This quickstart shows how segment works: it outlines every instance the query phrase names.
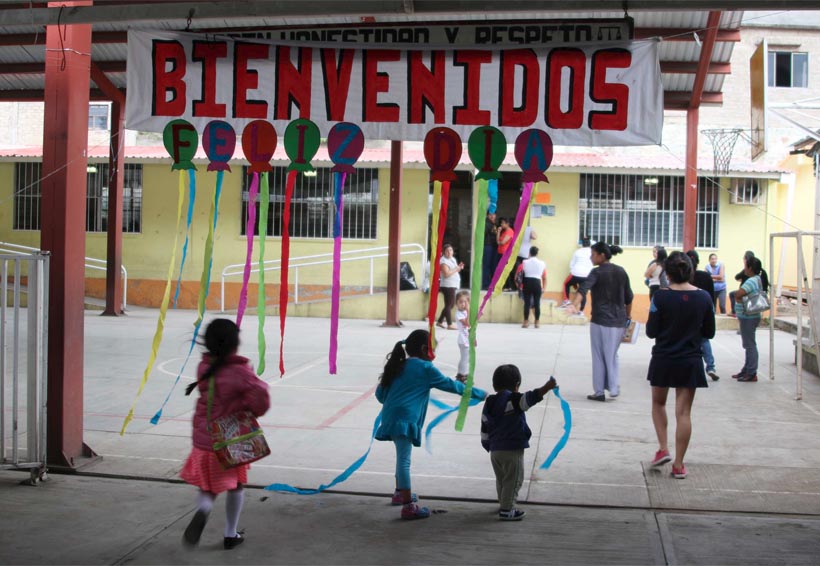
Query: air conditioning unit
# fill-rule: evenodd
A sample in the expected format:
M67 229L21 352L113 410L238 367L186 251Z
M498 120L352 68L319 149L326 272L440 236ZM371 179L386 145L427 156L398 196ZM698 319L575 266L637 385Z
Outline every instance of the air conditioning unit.
M765 192L762 187L761 180L752 178L731 178L730 203L740 205L757 205L761 203Z

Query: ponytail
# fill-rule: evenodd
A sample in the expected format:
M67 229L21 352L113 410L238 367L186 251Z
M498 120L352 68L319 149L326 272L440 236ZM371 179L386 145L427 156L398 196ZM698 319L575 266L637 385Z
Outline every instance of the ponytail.
M429 360L426 350L428 346L429 336L429 332L422 329L417 329L410 333L406 340L397 342L390 354L388 354L384 370L379 379L381 385L386 391L390 386L401 373L408 356Z
M185 396L190 395L200 382L211 378L219 368L226 364L228 358L237 351L239 344L239 329L234 322L228 319L215 319L207 327L204 338L204 344L213 360L208 368L199 379L186 387Z

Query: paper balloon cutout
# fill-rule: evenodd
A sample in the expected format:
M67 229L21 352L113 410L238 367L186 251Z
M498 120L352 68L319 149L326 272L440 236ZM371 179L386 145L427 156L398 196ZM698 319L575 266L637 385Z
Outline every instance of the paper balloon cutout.
M187 121L182 119L178 119L170 122L165 126L163 133L163 139L164 145L174 162L172 166L172 170L197 170L192 161L196 153L198 145L198 134L194 126Z
M330 160L335 164L330 171L341 173L347 173L352 174L356 172L353 166L363 152L364 146L364 136L359 126L351 123L344 122L336 124L332 127L328 135L327 144Z
M291 163L288 167L288 171L293 170L303 172L315 171L310 162L318 150L320 143L320 135L318 127L314 122L306 119L297 119L289 124L286 129L284 135L285 150L287 155L291 158Z
M210 161L207 167L207 171L231 171L228 161L232 158L236 145L236 134L234 128L228 123L223 121L215 120L208 123L205 128L203 134L203 146L206 154Z
M272 171L272 167L269 163L273 156L277 143L277 134L273 125L266 121L262 120L254 120L246 125L242 134L242 146L244 154L250 165L248 173L262 173Z
M521 182L549 182L544 173L549 167L553 158L553 143L550 137L545 131L538 129L528 129L518 136L515 143L515 158L523 173Z
M444 127L436 127L428 132L424 141L424 152L425 158L431 171L431 181L453 181L457 178L454 171L460 160L463 151L461 138L454 130Z
M504 160L507 150L507 144L504 134L497 128L490 126L483 126L475 129L471 134L468 141L468 152L471 160L478 171L475 177L476 180L485 179L500 179L502 175L498 170Z

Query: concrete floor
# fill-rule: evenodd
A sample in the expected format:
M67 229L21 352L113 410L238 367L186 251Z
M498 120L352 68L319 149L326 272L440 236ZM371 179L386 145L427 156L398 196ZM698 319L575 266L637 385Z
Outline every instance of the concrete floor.
M587 326L543 326L539 329L489 323L478 326L476 385L489 389L492 370L501 363L517 363L523 372L525 389L535 387L554 374L573 411L572 437L549 471L538 469L562 432L562 414L553 396L527 413L533 436L526 458L528 469L520 499L528 517L518 525L497 522L493 470L479 440L479 408L471 409L463 432L453 431L453 416L433 433L432 452L413 450L413 488L428 505L448 511L421 522L403 523L385 498L393 490L393 445L377 441L361 469L331 493L300 497L249 488L243 518L249 542L230 552L230 562L283 564L594 563L653 564L817 564L820 547L820 377L804 374L803 399L797 402L792 335L775 331L775 380L768 380L768 329L758 330L761 359L759 383L739 383L729 377L741 368L743 351L735 331L720 331L712 343L721 380L698 392L693 409L693 437L686 459L689 478L674 481L667 466L658 471L647 467L657 445L649 413L650 388L644 378L652 344L645 336L620 350L622 393L617 400L601 404L585 400L592 387ZM118 434L143 374L158 311L134 309L123 319L86 315L85 440L102 458L84 467L78 475L50 475L50 481L33 488L17 486L21 473L0 472L0 497L3 502L0 559L3 563L225 563L229 558L219 545L223 521L219 506L198 550L188 552L178 543L193 506L194 489L177 482L178 471L190 448L190 418L194 400L181 394L194 372L196 353L156 427L148 422L165 398L187 352L196 313L169 311L160 354L125 437ZM328 319L289 318L285 338L285 377L278 377L278 318L267 320L266 380L271 384L272 408L262 421L273 455L253 465L249 481L255 489L276 482L311 488L326 483L366 451L379 406L372 394L387 351L423 322L407 321L404 328L380 328L380 321L344 320L340 323L338 375L327 374ZM454 331L443 331L435 364L452 375L459 356ZM242 352L257 362L256 318L244 318ZM440 400L454 404L458 398L435 391ZM431 407L427 421L439 413Z

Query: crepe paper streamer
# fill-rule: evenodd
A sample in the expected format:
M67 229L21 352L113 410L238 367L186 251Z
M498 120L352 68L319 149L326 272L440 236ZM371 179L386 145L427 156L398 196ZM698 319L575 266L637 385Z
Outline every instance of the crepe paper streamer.
M521 239L524 231L520 227L513 235L514 239L512 243L506 250L499 261L481 305L478 315L479 319L483 314L483 311L487 302L492 296L496 296L500 293L507 278L514 264L514 260L521 245ZM515 226L521 227L525 226L532 201L533 189L533 182L526 182L523 188L515 221Z
M547 132L539 129L528 129L521 133L516 139L514 152L515 158L523 173L521 182L549 182L544 173L549 167L553 158L553 143Z
M463 430L464 423L471 398L476 361L475 357L476 335L478 320L478 310L482 279L482 268L484 244L484 224L482 220L488 205L488 181L480 180L474 193L474 241L473 246L474 254L471 272L471 288L469 322L470 326L469 333L469 369L465 389L460 402L459 410L455 426L455 430L459 431Z
M568 402L560 395L559 388L555 387L553 391L557 398L559 399L564 421L564 431L545 461L540 467L540 469L548 469L557 456L565 447L570 435L572 427L572 419L571 410Z
M314 495L322 492L346 480L363 465L370 453L376 433L381 422L382 415L381 410L374 421L370 443L366 452L335 478L328 484L323 484L314 489L306 489L298 488L288 484L274 483L265 487L266 490L292 493L302 495Z
M285 197L282 218L281 253L280 270L279 309L280 333L279 356L279 365L280 377L285 374L284 357L284 338L289 294L288 277L290 246L290 229L291 203L294 190L297 170L290 170L286 180Z
M182 274L186 259L193 214L196 194L196 179L194 170L189 169L189 192L186 227L186 235L183 247L175 293L173 301L173 308L177 309L177 302L181 287Z
M442 422L451 414L459 409L459 405L452 406L431 397L430 401L434 406L444 411L429 423L425 432L425 448L428 453L432 454L431 434L433 429L437 427ZM471 398L469 404L471 407L483 402L476 399Z
M171 286L173 274L182 215L185 187L184 173L180 170L178 190L178 203L177 222L171 260L169 265L164 294L161 303L157 327L153 338L151 353L135 398L121 428L120 435L124 435L126 429L133 417L137 401L141 394L146 384L152 368L157 356L158 350L162 340L165 318L170 300Z
M431 228L431 250L434 256L432 264L431 285L428 310L429 326L429 355L433 360L437 343L435 336L435 319L438 299L441 251L446 224L450 182L457 178L454 170L460 161L463 149L460 136L452 129L444 127L436 127L428 132L424 141L424 156L431 171L430 177L434 184L433 215L433 224Z
M430 242L430 246L432 253L430 287L428 310L428 355L432 361L435 359L435 351L437 347L437 342L435 328L435 315L437 308L438 294L440 286L440 249L438 236L439 232L440 213L442 186L441 181L433 181L434 188L432 206L432 216Z
M209 229L204 249L203 270L200 281L198 300L198 316L194 324L194 330L188 352L170 390L158 411L153 416L150 421L153 425L158 424L164 409L180 380L186 366L189 361L196 343L204 316L206 300L209 293L213 259L213 249L214 237L218 216L218 208L224 177L224 170L218 170L215 190L211 202L209 222Z
M333 234L334 242L331 299L330 340L328 359L330 375L336 375L337 369L338 334L340 295L341 250L343 231L343 190L347 174L355 174L354 165L364 150L364 137L359 126L351 123L343 122L333 126L328 135L327 144L329 157L334 164L331 170L334 174L334 192L335 218L333 228Z
M334 243L333 248L333 258L331 308L330 333L330 339L328 359L329 365L329 373L334 376L337 372L338 329L340 298L340 285L341 251L343 224L343 189L347 173L343 172L334 172L334 193L335 215L333 230Z
M258 268L258 289L257 308L258 330L258 345L259 359L256 372L260 377L265 369L266 341L264 330L264 326L266 315L266 301L264 261L268 219L269 197L269 174L266 172L261 174L260 208L259 219L259 245Z
M250 275L253 250L254 232L256 225L256 207L259 185L259 173L253 171L247 206L246 235L247 244L246 249L246 259L244 267L242 283L238 302L236 324L240 329L247 303L247 292Z

